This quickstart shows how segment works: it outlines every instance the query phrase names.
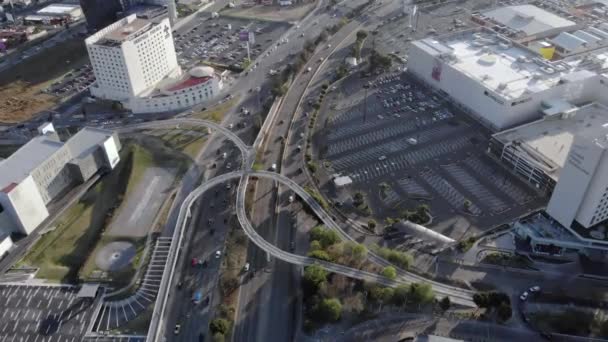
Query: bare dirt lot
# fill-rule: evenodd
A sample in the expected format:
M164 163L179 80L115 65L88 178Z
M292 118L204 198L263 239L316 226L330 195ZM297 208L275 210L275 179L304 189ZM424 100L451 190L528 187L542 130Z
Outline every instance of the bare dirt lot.
M0 122L9 123L15 123L25 120L42 111L51 108L60 99L40 92L51 83L71 70L83 64L88 60L86 50L82 37L76 37L48 49L43 52L26 59L6 70L0 72Z
M262 5L246 8L237 8L224 11L221 14L228 16L253 19L273 21L278 21L287 22L300 20L310 12L316 6L316 1L313 2L295 6L291 6L287 8L279 6L260 6Z

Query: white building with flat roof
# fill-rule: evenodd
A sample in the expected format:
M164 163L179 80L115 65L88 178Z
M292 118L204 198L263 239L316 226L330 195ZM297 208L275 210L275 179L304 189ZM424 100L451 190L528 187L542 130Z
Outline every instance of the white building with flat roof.
M607 244L602 248L608 250L608 239L603 231L607 228L597 228L608 223L608 107L599 103L592 103L581 107L565 109L562 113L551 115L537 121L495 134L491 146L491 151L509 167L537 186L546 190L551 196L546 213L561 226L569 230L582 241L593 242L601 240ZM605 238L595 238L600 235Z
M113 169L119 160L120 143L116 134L112 131L95 128L84 128L65 143L60 141L55 132L52 124L48 123L39 129L40 135L34 138L6 159L0 161L0 226L9 227L8 231L29 234L49 216L47 205L75 185L86 181L99 171Z
M124 107L136 113L172 111L187 108L205 102L219 94L223 85L221 77L211 67L194 67L185 74L178 64L169 20L165 18L158 23L139 18L133 14L99 31L85 40L92 66L97 80L89 89L94 97L121 102Z
M494 9L481 13L474 13L473 20L483 25L489 26L514 39L529 40L537 39L557 34L562 31L570 30L578 26L576 23L533 5L527 4L521 5L507 6Z
M91 88L92 95L106 99L120 101L125 101L133 97L138 96L155 87L162 79L172 76L179 76L182 71L178 64L173 41L172 32L168 19L163 19L157 24L145 19L140 19L134 14L124 18L92 35L85 40L91 62L96 78L96 82Z
M408 71L424 82L452 100L470 114L490 128L499 131L542 117L543 106L560 98L577 106L594 100L607 101L607 88L600 82L606 79L599 74L608 64L608 56L605 50L594 51L590 54L553 62L544 59L500 34L482 28L461 32L436 38L428 38L413 42L410 51L408 61Z

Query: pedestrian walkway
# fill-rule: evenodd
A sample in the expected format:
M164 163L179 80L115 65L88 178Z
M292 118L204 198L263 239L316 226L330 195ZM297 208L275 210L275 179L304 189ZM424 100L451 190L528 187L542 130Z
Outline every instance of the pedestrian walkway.
M123 299L115 300L111 298L116 298L119 294L104 300L93 328L93 332L108 331L118 328L137 317L151 305L155 302L167 260L171 243L171 238L165 237L159 237L155 242L146 271L143 277L139 282L139 286L134 294Z

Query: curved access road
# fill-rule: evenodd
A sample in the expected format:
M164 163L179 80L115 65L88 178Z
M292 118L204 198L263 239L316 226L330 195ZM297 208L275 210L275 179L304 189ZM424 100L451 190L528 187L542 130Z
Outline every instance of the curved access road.
M249 172L248 175L252 176L268 178L278 182L287 187L301 198L315 213L327 227L337 232L343 240L350 241L357 243L355 239L345 232L338 223L336 223L314 198L296 182L284 176L277 173L265 171L259 171L257 172ZM436 293L449 296L453 302L463 305L471 306L475 306L472 300L473 291L439 283L403 270L399 268L398 273L399 278L402 282L397 281L396 284L418 282L425 282L430 284ZM247 180L241 179L241 183L237 197L237 214L240 223L247 232L251 224L247 218L244 206L244 197ZM282 260L289 262L289 260L283 259L287 253L264 240L265 245L259 245L256 241L260 239L259 235L255 237L247 235L259 247L274 256ZM372 262L384 267L394 265L374 252L369 250L368 257ZM339 265L342 271L328 270L345 275L352 276L354 269ZM269 250L265 249L271 245L274 249L283 252L280 256L274 254ZM321 264L316 258L311 261ZM336 265L331 263L323 263L327 264ZM355 276L355 278L362 279ZM253 230L256 235L258 234Z
M242 141L237 134L215 122L208 120L189 118L176 118L178 119L173 119L158 121L153 121L123 126L117 129L122 133L143 129L156 129L171 126L175 126L181 124L185 124L203 126L213 130L217 131L234 143L240 151L245 165L249 165L248 161L253 150L253 148Z

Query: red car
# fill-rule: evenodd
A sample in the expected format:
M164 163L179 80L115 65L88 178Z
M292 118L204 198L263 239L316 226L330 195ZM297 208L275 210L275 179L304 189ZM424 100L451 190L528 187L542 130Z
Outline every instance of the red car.
M198 266L199 262L197 258L192 258L191 263L192 267L194 267Z

